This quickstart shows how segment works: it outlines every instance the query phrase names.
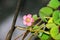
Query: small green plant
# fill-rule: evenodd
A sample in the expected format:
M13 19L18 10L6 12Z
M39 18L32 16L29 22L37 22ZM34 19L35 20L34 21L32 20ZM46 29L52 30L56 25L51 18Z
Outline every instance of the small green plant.
M60 1L57 0L50 0L50 2L47 5L46 7L43 7L39 10L39 17L38 18L36 14L32 16L31 14L28 14L28 15L24 15L24 17L23 17L23 23L24 23L24 25L28 26L26 29L26 30L29 30L33 35L37 35L40 38L40 40L51 40L54 39L54 40L60 40L60 32L59 32L60 30L59 30L59 27L60 27L60 10L58 10L59 5L60 6ZM40 19L40 21L36 23L36 21ZM36 24L35 23L36 23ZM21 28L20 29L21 29Z

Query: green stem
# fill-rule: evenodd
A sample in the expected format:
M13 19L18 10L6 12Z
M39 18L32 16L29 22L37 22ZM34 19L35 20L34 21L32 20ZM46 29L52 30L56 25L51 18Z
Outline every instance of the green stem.
M41 19L40 22L39 22L35 25L39 25L42 21Z
M50 17L44 17L47 18L52 18Z
M27 30L31 32L31 31L38 32L40 31L46 33L47 34L51 34L49 32L42 30L33 30L32 28L28 29L23 27L16 27L17 29L22 30Z

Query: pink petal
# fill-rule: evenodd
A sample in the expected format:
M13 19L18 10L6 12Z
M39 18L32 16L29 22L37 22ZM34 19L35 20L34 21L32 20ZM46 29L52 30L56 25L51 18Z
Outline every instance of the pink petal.
M30 14L28 14L27 17L31 18L33 16Z
M26 24L27 26L31 26L33 24L31 22Z
M35 19L31 18L31 22L34 22L34 20Z
M23 24L26 25L26 21L23 21Z
M26 17L28 16L24 15L23 18L23 20L26 20Z

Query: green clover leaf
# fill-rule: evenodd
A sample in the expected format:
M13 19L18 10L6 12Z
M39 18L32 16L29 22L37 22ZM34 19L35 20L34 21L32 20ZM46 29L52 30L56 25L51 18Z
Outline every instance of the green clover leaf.
M39 10L39 15L42 20L47 22L46 18L44 17L48 17L52 15L51 14L53 13L53 10L51 8L47 7L44 7Z
M46 26L49 30L50 28L50 34L52 38L56 40L59 39L60 39L60 35L59 31L58 27L59 28L56 24L52 23L48 23L47 25L46 23Z
M51 0L47 6L54 8L52 9L57 9L60 5L59 1L57 0Z
M52 23L48 23L47 25L46 23L46 27L49 29L57 26L55 25L57 24Z
M54 23L58 24L59 26L60 24L60 11L58 10L57 10L53 12L53 19Z
M58 27L56 26L54 27L50 30L51 37L52 36L55 40L56 35L57 37L58 31Z

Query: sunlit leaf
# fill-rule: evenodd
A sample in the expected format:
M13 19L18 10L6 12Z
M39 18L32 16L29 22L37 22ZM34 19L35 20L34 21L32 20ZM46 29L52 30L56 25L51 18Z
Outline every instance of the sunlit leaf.
M54 11L53 16L54 23L58 24L59 26L60 24L60 11L59 10L55 10L57 11Z
M41 19L46 22L47 22L46 18L44 18L45 16L45 14L40 12L40 14L39 14Z
M57 34L55 38L56 40L59 39L60 40L60 33L58 34Z
M60 39L59 27L55 24L53 23L49 23L47 24L46 25L46 26L49 30L50 28L50 34L53 39Z
M40 37L38 36L41 40L49 40L50 36L46 34L42 33L44 34Z
M56 27L56 24L52 23L48 23L47 25L46 23L46 26L48 29L54 27Z
M60 14L59 10L57 10L53 12L53 19L55 20L59 19L59 12Z
M50 18L48 21L48 23L53 23L53 18Z
M47 7L44 7L39 10L39 14L40 18L44 21L47 21L45 17L47 17L52 16L50 15L54 12L53 11L51 8Z
M50 0L49 4L48 5L48 6L53 8L56 9L58 8L60 4L58 0Z
M57 26L55 27L53 27L50 31L51 37L55 39L56 39L56 35L57 36L59 31Z
M53 10L50 8L48 7L44 7L40 9L40 13L41 12L45 14L48 16L50 16L52 14Z

